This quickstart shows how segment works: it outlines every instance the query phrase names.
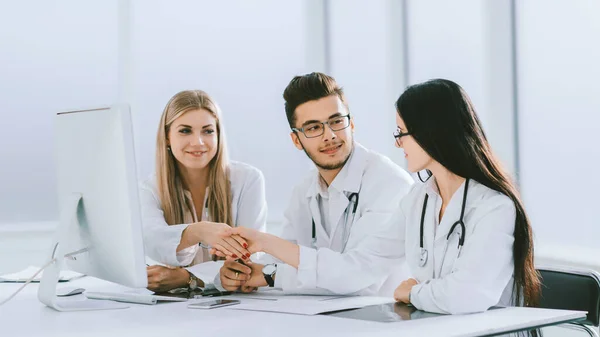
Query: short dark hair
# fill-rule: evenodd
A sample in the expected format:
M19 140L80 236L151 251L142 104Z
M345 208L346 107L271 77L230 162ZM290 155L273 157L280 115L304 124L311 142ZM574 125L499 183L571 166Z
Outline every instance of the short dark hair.
M295 113L296 108L300 105L310 101L316 100L333 95L337 95L344 105L348 108L343 89L339 87L334 78L323 73L317 72L294 77L290 82L284 91L283 96L285 103L285 109L288 122L291 128L294 128L296 120Z

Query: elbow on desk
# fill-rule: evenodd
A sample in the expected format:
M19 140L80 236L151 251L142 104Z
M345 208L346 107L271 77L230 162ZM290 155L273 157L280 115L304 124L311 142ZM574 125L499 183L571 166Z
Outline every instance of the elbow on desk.
M469 289L464 289L461 291L457 291L455 295L451 296L447 305L449 314L469 314L482 312L486 311L493 306L497 304L499 300L499 296L491 296L486 289L473 287Z
M445 314L467 314L483 312L495 305L499 302L499 296L496 296L484 287L479 287L471 285L462 287L443 287L436 289L419 289L417 296L413 296L413 303L418 309L431 312Z

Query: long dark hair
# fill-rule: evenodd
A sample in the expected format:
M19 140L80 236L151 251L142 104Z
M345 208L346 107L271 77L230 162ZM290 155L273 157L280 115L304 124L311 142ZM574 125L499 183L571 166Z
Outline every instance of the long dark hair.
M534 255L532 230L517 189L491 149L471 101L465 91L457 84L451 81L442 79L436 79L411 86L399 97L396 103L397 112L403 120L407 129L414 139L431 157L453 173L461 177L472 179L509 197L514 203L516 210L513 251L514 263L514 285L513 294L516 305L536 306L540 290L540 280L534 266Z

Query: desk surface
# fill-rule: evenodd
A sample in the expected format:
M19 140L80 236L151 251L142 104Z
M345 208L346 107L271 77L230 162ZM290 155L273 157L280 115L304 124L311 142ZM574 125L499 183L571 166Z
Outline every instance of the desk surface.
M31 284L11 301L0 307L0 335L65 337L72 336L120 336L168 336L197 334L203 336L270 336L285 337L322 335L337 336L480 336L577 320L586 317L584 312L527 308L506 308L468 315L442 316L423 319L386 323L344 318L326 315L308 316L236 310L221 308L207 310L187 309L188 302L162 303L153 306L132 304L129 309L79 312L58 312L46 307L37 300L37 284ZM122 291L127 288L89 277L60 285L83 287L90 291ZM0 283L0 299L4 299L18 288L20 284Z

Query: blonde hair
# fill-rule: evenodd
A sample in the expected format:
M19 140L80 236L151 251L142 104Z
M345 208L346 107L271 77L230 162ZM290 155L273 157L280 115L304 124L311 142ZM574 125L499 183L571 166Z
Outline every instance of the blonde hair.
M217 137L218 141L216 156L209 162L207 207L211 221L223 223L233 226L231 206L232 200L228 167L229 163L224 132L220 119L220 109L214 100L206 93L200 90L180 91L170 99L163 111L157 133L156 164L156 173L158 193L165 220L170 225L185 223L186 214L192 213L193 207L185 196L184 183L174 157L168 148L167 137L171 124L178 118L188 111L202 109L209 111L216 120Z

